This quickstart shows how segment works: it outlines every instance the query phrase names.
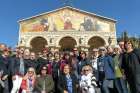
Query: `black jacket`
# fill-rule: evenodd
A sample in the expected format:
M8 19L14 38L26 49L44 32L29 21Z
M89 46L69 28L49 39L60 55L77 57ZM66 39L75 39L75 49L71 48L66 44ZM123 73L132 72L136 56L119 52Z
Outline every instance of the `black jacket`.
M66 76L63 74L61 74L58 80L58 88L59 92L57 93L63 93L64 90L68 90L67 85ZM76 85L80 84L78 82L78 80L74 74L70 74L70 76L72 80L72 86L73 92L71 93L77 93L78 92L77 89Z
M11 69L11 58L9 57L4 58L3 56L0 56L0 61L1 67L3 67L8 75L10 75Z
M4 65L1 61L0 64L0 71L3 71L3 75L1 76L8 75L8 71L5 65L5 63Z
M140 85L140 50L138 49L134 49L132 52L128 53L124 53L122 59L122 67L124 70L126 77L127 80L130 86L130 89L131 87L133 91L130 92L135 93L137 93L135 90L138 88L135 86Z
M19 73L20 65L20 58L16 57L13 57L11 61L11 69L12 75L17 75L15 74ZM26 72L25 64L24 62L24 68ZM25 71L24 75L26 73Z

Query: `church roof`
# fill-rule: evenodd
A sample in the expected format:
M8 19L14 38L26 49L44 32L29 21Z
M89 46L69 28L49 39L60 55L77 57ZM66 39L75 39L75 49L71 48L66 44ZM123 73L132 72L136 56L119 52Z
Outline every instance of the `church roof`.
M64 6L66 7L62 7L48 12L42 13L41 14L30 17L23 19L19 20L18 22L26 21L27 20L41 16L47 14L53 13L59 11L63 9L69 9L74 10L79 12L88 14L94 16L104 19L110 20L111 21L116 22L116 20L111 18L106 17L93 13L82 10L69 6Z

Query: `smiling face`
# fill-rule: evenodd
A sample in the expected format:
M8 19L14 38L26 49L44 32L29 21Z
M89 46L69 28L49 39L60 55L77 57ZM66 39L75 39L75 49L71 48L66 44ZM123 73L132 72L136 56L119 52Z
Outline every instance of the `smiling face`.
M65 75L66 75L70 73L70 69L69 65L65 65L63 71Z
M120 48L123 49L124 49L124 41L120 41L119 44Z
M96 57L94 58L98 57L98 53L99 55L98 51L94 51L92 52L93 56L94 57Z
M60 54L59 53L55 53L54 56L56 60L59 60L60 58Z
M107 47L107 52L108 54L113 53L113 48L110 46Z
M86 57L86 52L81 52L80 56L81 56L82 59L85 59Z
M47 67L45 66L43 67L42 67L41 71L41 75L45 76L47 73Z
M126 42L125 43L125 48L128 52L129 51L133 49L133 45L131 41L130 40Z
M27 72L29 77L33 77L31 76L35 75L35 71L34 68L30 67L28 70L28 72Z
M31 60L35 60L36 58L36 56L34 52L31 52L30 54L30 58Z
M25 49L24 52L24 58L27 59L30 57L30 50L29 49Z
M104 56L106 54L106 50L104 49L100 49L99 52L101 56Z
M82 71L84 75L89 75L87 74L92 73L93 69L88 65L87 65L83 67L82 70Z
M114 53L116 54L120 54L121 50L120 48L114 48Z

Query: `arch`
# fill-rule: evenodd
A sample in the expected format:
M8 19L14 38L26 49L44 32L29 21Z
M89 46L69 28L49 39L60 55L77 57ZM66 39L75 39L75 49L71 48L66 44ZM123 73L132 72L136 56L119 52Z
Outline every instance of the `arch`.
M30 45L32 49L30 49L36 53L41 52L42 52L42 49L45 48L45 47L48 43L46 39L40 36L36 37L35 37L31 39L30 44Z
M69 36L64 36L66 37L61 38L59 42L60 47L60 51L71 51L75 46L76 44L77 46L77 43L75 39L73 37Z
M106 44L104 39L99 36L95 36L91 37L88 41L88 45L90 46L89 51L90 51L94 48L99 48L101 46L105 46L105 44Z

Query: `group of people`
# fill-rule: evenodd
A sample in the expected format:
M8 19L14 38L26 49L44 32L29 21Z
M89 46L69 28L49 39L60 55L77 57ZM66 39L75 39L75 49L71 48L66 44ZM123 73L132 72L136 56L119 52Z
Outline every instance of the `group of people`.
M58 51L49 51L46 47L43 51L36 54L34 51L30 51L28 48L18 47L12 51L4 44L0 44L0 93L140 93L140 50L134 48L133 43L129 40L127 41L121 41L118 45L112 46L106 46L108 47L103 46L98 48L93 48L92 52L90 53L83 51L78 51L76 47L71 51L66 51L62 52Z

